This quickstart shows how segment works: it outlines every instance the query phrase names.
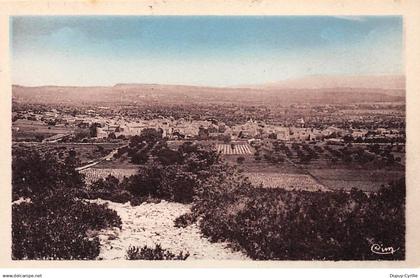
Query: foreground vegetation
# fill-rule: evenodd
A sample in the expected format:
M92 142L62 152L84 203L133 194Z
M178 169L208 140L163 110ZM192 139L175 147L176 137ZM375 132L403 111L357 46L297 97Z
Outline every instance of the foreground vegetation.
M74 165L71 160L61 163L48 154L44 156L27 149L14 150L13 169L13 197L15 201L12 207L12 259L94 259L99 255L100 247L98 238L90 235L90 231L111 227L121 227L121 220L115 211L109 209L102 205L92 204L80 199L79 192L84 187L83 178L74 169Z
M30 197L30 201L18 202L13 205L13 258L18 259L94 259L99 253L99 240L89 235L89 231L121 225L121 221L115 212L102 206L91 204L82 200L99 198L136 205L151 199L160 199L183 203L192 203L192 213L178 218L174 224L178 227L184 227L197 221L203 234L213 241L228 241L235 248L242 250L253 260L402 260L405 255L405 180L403 179L382 188L377 192L368 194L354 189L350 192L337 191L329 192L287 191L283 189L256 187L233 167L224 164L216 152L199 144L185 143L176 150L170 149L158 134L147 131L142 136L133 138L126 150L130 157L140 165L139 173L121 181L112 176L99 180L86 188L82 176L75 171L72 157L61 163L46 155L42 156L27 150L15 151L13 163L13 200ZM186 259L185 254L176 256L161 248L133 247L127 253L128 259ZM398 249L393 255L374 254L371 249L372 244Z
M150 248L146 246L145 246L141 248L133 246L130 247L127 251L126 258L129 260L186 260L189 256L189 252L185 253L181 252L180 253L176 255L169 251L162 248L161 245L157 244L154 248Z
M150 197L185 203L193 203L193 214L178 218L175 225L181 228L197 220L204 235L215 241L227 241L237 248L242 250L253 259L262 260L349 260L403 259L405 252L405 179L400 180L384 187L375 193L367 193L354 189L349 192L339 191L326 192L292 191L276 188L261 188L254 185L237 170L223 163L216 153L199 145L191 144L184 144L176 151L170 150L160 140L158 149L154 148L155 156L145 163L139 173L118 184L134 198ZM371 247L374 243L385 247L392 246L398 250L394 255L379 255L372 252ZM159 153L165 153L166 162L160 163Z
M370 260L383 259L388 260L404 259L405 249L405 187L404 179L382 189L378 192L367 195L360 191L354 190L349 193L343 192L320 192L288 191L281 189L253 188L245 179L240 182L236 178L219 176L211 179L199 194L194 205L194 213L200 217L200 227L203 233L214 241L229 241L247 253L252 259L263 260ZM371 247L374 243L386 247L392 246L399 251L392 255L379 255L372 252Z

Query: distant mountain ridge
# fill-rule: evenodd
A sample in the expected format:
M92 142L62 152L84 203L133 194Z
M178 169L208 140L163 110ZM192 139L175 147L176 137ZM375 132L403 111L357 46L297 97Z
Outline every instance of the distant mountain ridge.
M401 90L405 89L405 75L380 75L358 76L313 75L301 78L284 80L280 81L258 85L250 85L249 87L257 88L298 89L320 89L343 88L353 88L376 89L397 90ZM247 87L246 85L242 87Z
M304 79L284 81L257 86L246 86L239 88L192 86L184 85L142 84L122 83L107 87L103 86L78 87L74 86L51 86L29 87L13 85L13 100L21 102L83 104L105 103L124 104L154 104L159 103L164 104L239 103L253 105L263 104L268 105L275 105L279 103L333 103L395 101L405 101L405 79L401 77L365 77L330 78L324 77L309 77Z

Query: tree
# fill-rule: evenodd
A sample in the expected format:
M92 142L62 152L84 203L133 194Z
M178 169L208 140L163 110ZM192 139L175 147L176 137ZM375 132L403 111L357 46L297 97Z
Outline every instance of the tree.
M166 148L162 148L157 154L157 160L164 165L170 165L177 164L182 162L182 158L179 153L178 151L174 151Z
M240 155L237 159L237 163L240 164L241 164L245 161L245 157L241 156Z
M137 151L137 152L133 154L131 158L131 162L135 164L144 164L148 161L149 157L148 153L144 151Z
M44 140L45 139L44 135L38 134L36 135L35 136L36 141L40 142Z
M160 130L157 130L153 128L147 128L143 130L142 130L138 140L142 141L146 141L148 143L153 143L161 139L162 139L162 134L164 133Z
M108 139L116 139L116 136L114 132L112 132L108 135Z
M98 123L92 123L89 128L89 131L90 137L97 137L97 128L102 126Z
M85 138L89 138L90 136L90 131L89 129L79 128L78 128L75 133L75 140L79 141L80 140L84 139Z
M223 135L223 140L222 141L226 144L230 143L231 139L231 136L229 135Z

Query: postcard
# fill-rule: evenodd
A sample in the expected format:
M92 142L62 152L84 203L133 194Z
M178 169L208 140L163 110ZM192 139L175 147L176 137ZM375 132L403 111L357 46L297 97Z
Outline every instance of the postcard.
M54 1L31 3L17 1L7 4L1 14L1 44L2 131L1 140L2 197L1 264L13 267L37 266L47 267L230 266L309 267L419 267L418 172L419 160L418 133L418 57L419 5L414 1L387 1L356 4L350 1L298 1L294 3L269 1L196 2L188 1L92 2Z

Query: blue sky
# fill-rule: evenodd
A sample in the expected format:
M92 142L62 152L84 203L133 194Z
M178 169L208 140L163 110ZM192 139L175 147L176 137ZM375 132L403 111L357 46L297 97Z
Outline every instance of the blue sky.
M259 84L312 75L364 75L403 74L403 23L401 17L378 17L272 16L268 17L260 16L118 16L43 16L33 17L26 16L11 18L12 83L31 86L42 85L113 85L117 83L150 83L219 86L231 86L243 84Z

